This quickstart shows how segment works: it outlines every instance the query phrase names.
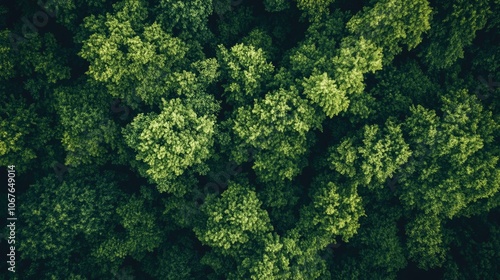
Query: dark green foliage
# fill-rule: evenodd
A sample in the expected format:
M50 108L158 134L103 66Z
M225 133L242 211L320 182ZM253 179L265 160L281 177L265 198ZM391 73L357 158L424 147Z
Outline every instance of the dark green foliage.
M440 68L446 68L452 65L458 58L464 58L464 48L471 44L475 36L477 31L485 27L486 22L491 13L488 2L495 2L486 0L470 1L458 0L460 1L436 1L436 9L432 24L433 28L429 31L429 40L423 53L425 60L431 67Z
M500 243L499 213L500 201L500 78L499 49L500 5L499 0L372 0L368 1L326 0L191 0L118 0L52 0L44 2L23 1L0 5L0 166L16 165L16 273L8 272L3 261L4 279L68 279L340 279L406 279L411 276L432 279L498 279ZM8 242L6 226L1 233L1 249ZM2 197L2 213L7 211L6 197Z
M109 264L99 263L93 264L93 255L115 225L120 223L116 216L114 209L123 201L122 196L109 174L94 177L84 176L84 172L73 173L61 183L55 175L51 174L32 185L26 193L21 196L20 201L24 201L24 206L20 208L20 216L23 222L18 237L23 240L18 247L20 251L34 261L33 266L39 269L38 274L33 270L31 277L41 274L47 277L65 278L71 273L75 275L101 275L107 271ZM44 269L41 263L52 264L56 266L51 269ZM86 271L86 265L98 266L92 271ZM87 172L96 170L85 168ZM81 260L80 264L77 260Z

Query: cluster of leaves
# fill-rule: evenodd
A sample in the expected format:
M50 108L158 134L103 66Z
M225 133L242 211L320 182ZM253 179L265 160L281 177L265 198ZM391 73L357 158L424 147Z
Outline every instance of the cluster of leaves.
M194 0L118 0L50 1L49 7L57 12L55 18L32 37L19 40L33 24L20 15L32 15L43 7L25 1L0 6L0 166L16 165L19 225L16 238L17 268L11 279L404 279L410 276L451 279L497 279L499 274L500 226L498 219L500 204L500 69L499 58L500 2L496 0L381 0L359 1L307 0Z

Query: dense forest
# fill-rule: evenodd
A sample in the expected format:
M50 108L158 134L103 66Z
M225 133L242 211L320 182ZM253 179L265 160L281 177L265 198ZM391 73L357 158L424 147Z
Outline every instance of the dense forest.
M2 225L0 279L265 279L464 279L500 279L500 0L158 0L17 0L0 3L0 145Z

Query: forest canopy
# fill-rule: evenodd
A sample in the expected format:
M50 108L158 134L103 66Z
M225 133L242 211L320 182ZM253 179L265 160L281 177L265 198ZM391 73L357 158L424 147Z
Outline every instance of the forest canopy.
M342 279L498 279L500 272L500 16L500 0L292 0L157 0L64 0L31 1L23 0L0 4L0 160L3 190L0 213L6 222L15 195L15 245L8 226L0 231L2 256L15 250L15 273L8 262L2 261L0 279Z

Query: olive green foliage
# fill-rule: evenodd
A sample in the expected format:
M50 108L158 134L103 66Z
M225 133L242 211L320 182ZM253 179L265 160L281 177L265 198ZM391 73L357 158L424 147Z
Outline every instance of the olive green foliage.
M113 262L117 259L123 259L127 256L133 256L137 259L141 259L145 252L152 252L159 244L161 240L161 232L155 218L154 212L148 211L143 199L135 197L132 197L116 209L116 213L119 217L120 223L123 227L125 231L109 237L99 245L98 249L94 252L93 256L105 262Z
M0 168L15 165L16 271L0 279L338 279L498 279L500 243L500 151L499 0L372 0L368 1L326 0L191 0L117 0L14 1L0 6ZM1 232L2 249L9 233L6 227Z
M222 77L227 79L228 83L223 85L228 102L232 102L236 105L245 104L251 104L254 98L262 95L263 89L263 84L270 80L274 68L272 64L266 62L266 58L262 49L256 49L252 45L248 46L239 44L232 47L230 52L221 46L219 55L221 63Z
M321 127L321 121L322 115L316 113L314 109L307 100L301 98L294 87L289 90L279 89L278 91L269 93L263 100L255 102L254 108L246 107L239 108L234 123L234 129L238 137L253 149L256 149L254 166L253 167L263 181L291 179L298 174L301 168L306 164L302 158L307 153L307 147L310 143L309 131Z
M431 23L434 27L429 31L429 42L421 55L423 55L425 60L431 67L440 68L449 68L457 59L464 58L464 47L469 46L475 37L475 33L479 30L485 27L489 15L492 11L489 8L490 3L495 1L483 1L437 1L436 5L437 9ZM436 42L444 42L440 45Z
M348 22L347 27L356 37L362 37L373 42L384 50L384 58L387 63L391 61L393 57L402 51L401 45L404 44L409 49L415 48L422 40L422 34L430 29L430 25L431 9L428 1L424 0L385 0L377 2L373 7L364 7L362 12L357 14Z
M36 127L35 127L37 116L33 106L29 106L21 100L16 100L13 95L9 95L4 91L5 96L2 101L7 105L1 109L0 120L0 163L4 166L10 165L13 162L17 162L22 165L20 171L23 172L30 163L36 156L35 149L40 147L38 145L30 147L28 143L30 135L36 131ZM11 102L6 103L9 98Z
M81 88L59 88L54 92L57 100L56 109L60 117L60 122L64 130L61 142L67 153L65 164L72 166L78 166L82 164L94 164L101 165L111 158L109 155L112 150L118 150L118 142L116 138L119 127L112 119L112 112L110 109L113 103L110 98L105 92L104 87L94 86L84 83Z
M148 104L161 101L161 97L167 96L168 88L165 80L168 72L172 72L183 59L188 49L183 41L165 32L158 23L146 24L142 22L147 16L147 10L143 1L132 4L120 3L115 5L116 15L110 15L86 18L84 26L89 30L90 36L83 40L83 47L79 54L91 63L89 67L88 74L96 80L105 84L112 96L121 98L137 107L138 98Z
M334 183L328 182L326 187L322 186L311 196L312 204L304 208L298 225L298 229L303 232L304 237L312 239L315 238L324 238L324 240L335 240L335 236L340 236L342 240L347 241L356 233L359 226L358 219L364 214L361 202L361 198L357 192L356 188L352 186L348 187L340 188ZM319 249L323 249L328 244L321 244Z
M183 174L188 167L202 163L210 154L211 147L213 143L214 125L214 116L198 116L194 110L184 105L179 98L166 101L160 114L150 113L146 115L140 114L134 118L133 122L124 131L125 142L136 151L136 160L144 163L140 168L139 172L158 184L159 191L185 192L185 189L170 189L170 181Z
M200 229L196 228L194 229L202 243L206 244L217 250L223 249L222 254L228 254L237 253L247 243L272 229L266 212L259 207L261 203L258 199L254 191L244 186L235 184L229 186L220 199L213 201L208 201L203 208L203 212L207 215L206 225Z
M329 5L335 0L322 0L318 1L310 0L298 0L297 3L297 7L301 10L303 10L303 13L308 16L313 20L319 20L322 15L327 14L328 14L329 10Z
M180 1L178 0L161 0L156 7L158 16L157 19L168 31L179 30L182 37L200 37L206 33L209 32L206 23L209 17L212 13L216 2L223 2L219 4L225 3L225 8L230 7L229 1L211 0Z

